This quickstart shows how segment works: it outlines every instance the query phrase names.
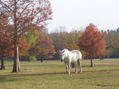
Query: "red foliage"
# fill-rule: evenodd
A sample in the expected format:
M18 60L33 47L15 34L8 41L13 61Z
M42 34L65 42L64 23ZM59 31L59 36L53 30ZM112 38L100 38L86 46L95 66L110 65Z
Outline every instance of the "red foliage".
M80 40L79 38L79 46L82 51L82 52L84 56L84 57L89 58L95 58L101 56L99 57L104 56L105 52L106 54L105 47L106 49L106 44L104 38L105 40L105 33L103 33L99 32L98 28L92 24L90 24L90 25L86 27L86 30L82 36Z
M25 56L28 45L29 46L25 38L20 38L19 51L19 55L21 56Z
M39 39L40 38L37 42L34 47L29 50L30 54L30 55L34 56L38 56L40 60L41 59L49 59L54 57L52 56L56 53L55 52L52 40L48 37L48 34L43 34L42 31L39 35Z
M12 42L14 42L12 38L11 39L11 34L8 32L0 32L0 56L3 57L14 57L14 43ZM20 51L19 54L20 56L24 56L25 54L25 52L28 46L28 44L25 38L20 38L19 41L20 39L19 47Z
M9 56L12 54L10 52L12 48L11 42L12 42L9 38L10 34L7 32L0 32L0 57L4 57Z

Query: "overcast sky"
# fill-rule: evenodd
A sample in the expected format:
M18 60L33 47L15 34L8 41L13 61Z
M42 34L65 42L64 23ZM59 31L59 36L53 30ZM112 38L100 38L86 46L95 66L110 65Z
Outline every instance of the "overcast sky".
M61 26L65 26L68 31L69 31L73 28L77 29L84 28L90 23L92 23L96 24L99 29L104 30L111 29L115 29L119 27L119 0L50 0L51 2L52 7L53 11L53 19L48 26L49 32L53 31L54 30L58 27Z

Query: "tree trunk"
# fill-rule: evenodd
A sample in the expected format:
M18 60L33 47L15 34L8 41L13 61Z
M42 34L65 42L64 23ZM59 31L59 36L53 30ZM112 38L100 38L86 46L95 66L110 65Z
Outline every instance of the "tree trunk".
M19 45L18 47L19 41L18 35L17 22L17 18L16 14L17 10L17 5L16 7L17 2L18 1L14 0L14 47L15 45L14 50L14 61L13 68L13 72L19 72L20 71L20 67L19 56Z
M93 59L91 59L90 63L91 61L91 63L90 67L94 67Z
M2 57L1 62L1 70L5 70L4 59Z
M17 44L16 45L15 49L16 47L15 52L15 54L14 57L15 55L14 59L13 72L20 72L20 68L19 55L19 48Z

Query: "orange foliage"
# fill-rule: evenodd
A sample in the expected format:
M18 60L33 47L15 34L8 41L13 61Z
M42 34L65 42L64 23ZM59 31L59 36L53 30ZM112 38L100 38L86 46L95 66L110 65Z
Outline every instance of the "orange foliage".
M0 32L0 56L3 57L14 57L14 43L12 42L14 42L12 38L11 39L11 34L8 32ZM24 56L25 54L25 52L28 46L28 44L25 38L20 38L19 41L20 39L19 47L20 53L19 51L20 56Z
M25 56L28 45L29 46L25 38L20 38L19 51L19 55L21 56Z
M96 26L95 26L92 24L90 24L90 25L86 27L86 30L82 36L80 40L79 38L79 46L82 51L82 52L84 56L84 57L89 58L94 58L104 56L105 53L106 55L105 47L106 49L105 37L105 33L103 33L99 32L99 31Z
M9 38L10 34L7 32L0 32L0 56L3 57L10 56L10 52L12 48L11 44L12 42Z

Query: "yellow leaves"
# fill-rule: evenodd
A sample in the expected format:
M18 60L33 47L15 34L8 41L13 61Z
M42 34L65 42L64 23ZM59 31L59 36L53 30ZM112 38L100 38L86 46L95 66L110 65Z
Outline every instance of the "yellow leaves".
M82 32L78 32L78 37L80 38L81 37L83 33Z

